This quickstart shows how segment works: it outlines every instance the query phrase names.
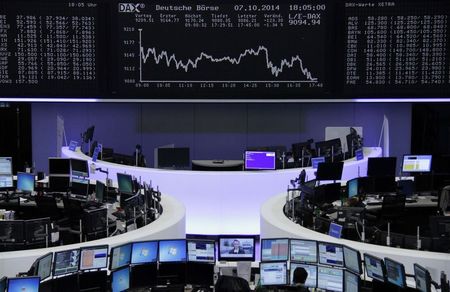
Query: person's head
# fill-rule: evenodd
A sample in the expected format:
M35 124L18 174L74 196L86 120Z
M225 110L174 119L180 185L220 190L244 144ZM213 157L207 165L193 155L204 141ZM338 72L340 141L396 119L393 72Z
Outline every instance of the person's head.
M293 283L295 284L299 284L297 283L303 284L305 283L308 276L308 274L305 268L301 267L297 267L294 271L293 278Z
M240 245L240 241L236 239L232 242L233 249L234 248L238 248Z

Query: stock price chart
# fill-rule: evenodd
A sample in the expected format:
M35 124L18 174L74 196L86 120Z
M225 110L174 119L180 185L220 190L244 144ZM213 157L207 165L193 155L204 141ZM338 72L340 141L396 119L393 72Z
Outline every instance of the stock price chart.
M91 2L78 2L12 1L2 0L0 4L0 90L2 96L91 96L99 93L98 37L99 33L98 15L99 11L98 4Z
M150 98L298 98L307 96L322 95L328 91L326 67L327 17L328 7L325 1L278 2L236 3L203 2L206 4L161 1L140 3L117 3L117 78L116 87L113 92L120 95L144 96Z

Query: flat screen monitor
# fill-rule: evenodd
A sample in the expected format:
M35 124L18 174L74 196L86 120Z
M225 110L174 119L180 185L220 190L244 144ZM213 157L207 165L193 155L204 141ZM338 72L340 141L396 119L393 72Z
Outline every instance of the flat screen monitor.
M288 284L287 262L260 262L260 280L262 286L273 286L284 285Z
M219 239L219 261L255 261L255 238L252 236L220 236Z
M95 192L96 198L98 202L103 202L104 198L105 188L105 184L97 180L96 183L96 187Z
M374 256L368 254L364 254L364 262L367 274L370 277L381 282L385 282L385 271L384 264L383 260Z
M386 276L387 282L388 282L403 289L407 288L406 287L406 278L404 265L400 263L389 258L385 258L384 262L385 264L386 272Z
M362 264L360 252L354 249L348 247L343 245L344 263L345 268L355 273L360 275L362 272Z
M187 253L189 262L210 263L215 263L215 241L201 240L187 240Z
M124 267L126 268L119 269L112 272L111 273L111 291L114 292L118 292L127 291L130 287L130 271L129 267Z
M317 286L319 289L323 289L329 291L343 291L344 289L344 280L343 278L344 270L336 268L318 266L318 276L317 274L318 281Z
M36 260L37 265L36 266L35 276L39 276L41 281L45 280L51 276L52 265L53 253L49 253L41 257Z
M396 157L369 157L368 160L367 172L367 176L372 177L380 177L387 176L394 177L396 172Z
M344 273L344 291L347 292L359 292L360 290L360 283L361 283L359 274L355 274L349 271L345 270Z
M86 226L83 231L87 233L89 235L94 235L94 237L98 235L98 238L94 238L96 239L101 238L106 236L105 234L101 234L102 232L106 234L107 218L108 209L105 207L101 207L97 209L93 209L85 210L85 215L84 222Z
M190 167L190 149L187 147L179 147L175 148L158 148L158 168L165 168L186 169Z
M78 272L79 267L80 251L79 249L75 249L71 250L67 250L58 252L55 252L54 264L53 269L53 275L56 276L64 275L66 274Z
M68 176L55 176L49 175L49 187L51 191L56 191L67 192L70 188L70 177Z
M276 167L276 153L271 151L246 151L245 154L245 169L252 170L274 170Z
M71 172L73 176L88 177L89 177L89 171L88 162L87 160L75 159L71 159Z
M343 226L332 222L329 227L328 235L329 235L336 238L341 238Z
M63 158L53 157L54 158L49 158L49 175L70 175L71 171L71 160L67 158Z
M114 270L130 264L131 260L131 243L130 243L119 246L117 246L111 249L111 257L110 270Z
M25 192L30 193L34 192L35 179L35 175L33 174L21 172L18 172L17 175L17 186L16 188L17 190Z
M432 155L404 155L403 157L402 172L430 172L431 170Z
M24 221L22 220L0 220L0 242L5 243L15 243L19 244L24 242L25 237L24 232Z
M88 179L72 178L71 189L71 194L79 196L87 197L89 193L89 181Z
M347 187L347 194L348 198L351 198L359 195L358 182L358 178L353 178L355 179L348 180L346 185Z
M312 167L313 169L317 169L319 164L325 162L325 157L321 156L322 157L316 157L311 159Z
M186 240L182 239L178 240L165 240L159 241L159 262L185 262L187 258L186 253Z
M317 248L317 243L318 242L309 240L291 239L290 242L290 260L292 261L296 261L310 263L317 263L317 255L318 257Z
M156 241L147 241L143 242L134 242L132 245L131 264L143 264L154 263L157 261L158 257L158 242Z
M13 186L12 164L12 158L10 157L0 157L0 189L7 188L12 188Z
M261 261L287 261L289 256L289 239L286 238L282 239L261 239Z
M107 267L108 257L108 245L101 245L103 246L83 247L81 248L80 261L80 270L103 269Z
M304 268L306 271L308 275L304 284L305 284L306 287L315 288L317 287L317 265L306 264L302 263L290 262L290 284L293 285L294 283L294 272L296 268Z
M35 276L31 277L8 278L7 291L10 292L38 292L39 290L40 278Z
M416 285L416 289L422 292L430 292L431 290L431 277L429 271L423 267L417 264L414 264L414 274Z
M317 170L316 179L320 181L324 181L328 180L330 181L341 180L343 169L343 162L332 162L334 163L328 162L330 163L320 163L318 166Z
M0 292L5 292L7 287L7 279L6 277L2 277L1 279L0 277Z
M118 186L119 190L121 193L132 194L133 192L133 185L132 176L128 174L117 173Z
M319 257L319 263L322 264L328 265L339 266L343 267L344 265L343 252L343 246L341 245L329 243L320 242L318 243Z

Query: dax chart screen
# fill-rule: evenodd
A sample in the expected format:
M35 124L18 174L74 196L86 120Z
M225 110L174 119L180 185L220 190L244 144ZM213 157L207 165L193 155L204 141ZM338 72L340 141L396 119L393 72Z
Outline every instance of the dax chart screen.
M327 42L329 41L327 16L330 9L327 1L274 1L268 2L250 1L228 3L221 1L193 2L155 1L140 3L127 3L117 2L113 29L116 29L116 60L117 72L114 93L120 96L128 94L138 97L144 96L154 98L216 98L265 98L292 97L297 98L325 94L329 91L327 65Z

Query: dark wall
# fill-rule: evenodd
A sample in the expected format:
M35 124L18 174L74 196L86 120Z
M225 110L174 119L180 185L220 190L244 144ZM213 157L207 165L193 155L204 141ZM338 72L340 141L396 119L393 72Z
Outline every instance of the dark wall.
M149 166L153 166L153 149L161 145L174 144L179 147L190 146L192 159L241 159L243 151L249 146L289 145L312 138L316 141L325 139L325 126L363 126L365 146L377 146L384 114L388 117L390 128L390 143L391 155L400 156L410 151L411 127L411 103L393 104L361 103L273 104L129 104L125 103L59 104L34 103L32 107L33 135L33 155L38 169L47 170L47 157L56 155L56 116L64 117L67 140L80 140L80 135L88 126L95 125L94 139L117 152L131 155L136 144L141 144Z

